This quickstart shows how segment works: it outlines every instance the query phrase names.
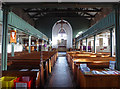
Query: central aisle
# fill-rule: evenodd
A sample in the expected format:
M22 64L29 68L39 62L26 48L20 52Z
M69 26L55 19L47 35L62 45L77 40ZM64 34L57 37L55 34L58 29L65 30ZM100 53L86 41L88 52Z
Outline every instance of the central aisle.
M62 87L66 87L70 88L75 89L74 86L75 88L74 84L75 85L73 80L73 76L67 62L66 57L58 57L58 58L57 62L56 62L52 72L51 76L50 76L45 88L49 87L47 88L54 87L59 87L57 88Z

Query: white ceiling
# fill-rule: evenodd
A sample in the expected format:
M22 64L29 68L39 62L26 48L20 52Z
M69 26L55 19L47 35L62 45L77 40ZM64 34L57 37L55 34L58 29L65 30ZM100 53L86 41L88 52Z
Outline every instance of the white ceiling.
M120 0L0 0L0 1L5 2L119 2Z

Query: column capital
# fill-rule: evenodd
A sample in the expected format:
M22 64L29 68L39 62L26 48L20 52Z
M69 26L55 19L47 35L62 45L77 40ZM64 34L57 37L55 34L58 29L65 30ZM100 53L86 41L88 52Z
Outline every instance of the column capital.
M27 37L31 38L33 36L30 35Z
M117 3L113 5L113 9L117 9L116 8L120 7L120 2Z
M10 12L10 7L8 5L4 4L2 4L2 7L1 7L3 11L6 10L9 12Z
M109 31L113 31L113 28L110 28Z

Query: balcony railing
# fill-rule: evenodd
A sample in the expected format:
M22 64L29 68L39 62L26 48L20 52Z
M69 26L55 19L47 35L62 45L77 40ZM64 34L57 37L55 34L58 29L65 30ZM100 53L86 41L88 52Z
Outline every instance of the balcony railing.
M115 23L115 12L114 11L112 12L98 22L92 26L85 32L78 37L77 40L78 41L88 37L92 36L96 34L98 34L105 30L107 30L114 27Z

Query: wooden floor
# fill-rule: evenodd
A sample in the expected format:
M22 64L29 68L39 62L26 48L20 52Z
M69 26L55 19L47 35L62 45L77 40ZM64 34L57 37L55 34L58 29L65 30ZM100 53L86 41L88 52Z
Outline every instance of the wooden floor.
M57 61L53 69L52 73L49 78L46 84L45 89L50 88L54 89L55 87L55 89L58 88L73 89L75 89L75 83L74 82L72 73L68 65L65 55L63 55L63 57L60 55L62 54L66 54L61 52L58 54L61 56L59 56Z

